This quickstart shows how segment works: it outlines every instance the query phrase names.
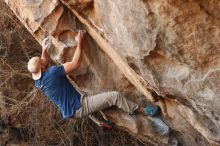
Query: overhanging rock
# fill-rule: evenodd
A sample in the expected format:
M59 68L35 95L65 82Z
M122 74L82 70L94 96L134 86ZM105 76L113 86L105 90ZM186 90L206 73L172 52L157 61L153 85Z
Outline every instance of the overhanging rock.
M125 77L127 71L132 71L128 78L134 75L136 77L130 81L143 92L141 87L147 85L133 81L142 78L149 83L148 87L164 97L172 97L172 99L163 99L158 103L161 105L165 120L167 120L179 142L184 145L208 145L210 144L219 145L219 96L219 87L214 85L218 85L219 81L219 51L218 47L219 35L218 17L217 13L219 9L217 6L218 1L202 2L193 1L189 2L171 1L145 2L140 0L128 1L114 1L116 2L99 0L93 1L80 1L68 0L64 1L68 8L64 6L57 0L40 0L36 1L20 0L16 1L12 0L5 0L6 2L33 36L41 43L44 38L49 35L53 36L53 43L54 47L50 50L51 58L56 62L61 63L70 60L74 53L75 47L74 39L77 29L81 27L81 24L71 11L75 10L91 27L90 32L93 37L97 35L99 45L88 35L84 49L83 61L79 70L70 77L78 84L79 88L90 93L96 93L116 89L122 91L132 100L140 103L140 94ZM148 143L155 145L168 144L169 136L160 137L153 132L149 123L149 119L140 115L132 118L122 112L112 110L107 113L117 125L135 135ZM98 46L105 41L108 43L110 48L114 48L114 54L106 54L102 52L103 46ZM122 62L118 64L117 60L114 60L114 56ZM113 62L120 67L121 71L117 68Z

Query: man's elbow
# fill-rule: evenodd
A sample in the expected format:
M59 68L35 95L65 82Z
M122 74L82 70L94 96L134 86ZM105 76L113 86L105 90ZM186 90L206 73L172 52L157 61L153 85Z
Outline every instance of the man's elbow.
M72 73L73 73L74 69L75 71L78 66L78 63L73 63L69 62L64 64L63 64L66 75L68 75Z
M78 69L80 66L81 62L80 61L76 64L76 68L74 69Z

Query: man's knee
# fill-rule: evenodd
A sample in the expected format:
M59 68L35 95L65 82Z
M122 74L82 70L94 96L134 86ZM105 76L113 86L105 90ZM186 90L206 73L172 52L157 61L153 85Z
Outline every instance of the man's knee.
M118 91L111 91L111 94L113 94L113 96L118 97L122 96L120 95L122 94Z
M121 99L121 93L117 91L111 91L110 94L112 95L108 96L111 98L108 100L108 103L112 105L116 105L116 104L119 99L120 97Z

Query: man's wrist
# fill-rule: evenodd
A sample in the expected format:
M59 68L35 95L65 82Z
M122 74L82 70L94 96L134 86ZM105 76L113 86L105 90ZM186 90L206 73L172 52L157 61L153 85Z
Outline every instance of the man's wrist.
M78 46L81 47L82 43L82 40L79 40L78 42Z
M47 52L47 47L43 47L42 50L43 52Z

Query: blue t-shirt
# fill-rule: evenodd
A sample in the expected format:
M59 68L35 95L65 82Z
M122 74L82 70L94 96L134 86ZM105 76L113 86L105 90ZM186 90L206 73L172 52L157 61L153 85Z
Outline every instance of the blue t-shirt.
M62 65L60 66L54 66L50 67L47 71L43 72L41 78L35 81L35 83L36 87L42 91L49 99L57 105L61 112L64 119L72 116L75 115L75 111L80 108L80 95L70 82L66 76L65 73L64 67Z

